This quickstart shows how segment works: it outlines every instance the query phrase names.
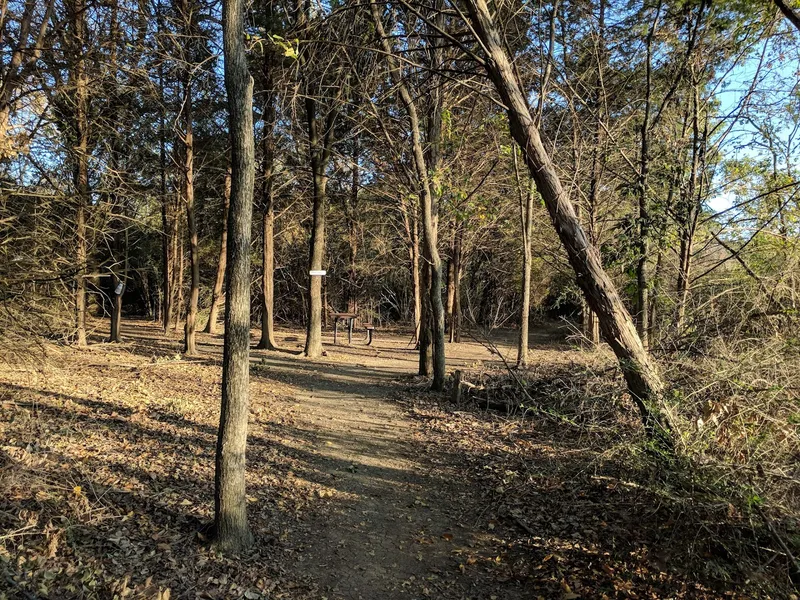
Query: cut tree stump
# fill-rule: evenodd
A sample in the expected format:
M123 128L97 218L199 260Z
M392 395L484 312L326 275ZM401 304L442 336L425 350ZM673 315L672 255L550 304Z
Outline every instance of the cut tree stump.
M466 389L469 390L476 389L477 386L469 382L464 380L462 370L455 370L453 374L453 385L451 398L453 403L457 404L461 401L462 391Z

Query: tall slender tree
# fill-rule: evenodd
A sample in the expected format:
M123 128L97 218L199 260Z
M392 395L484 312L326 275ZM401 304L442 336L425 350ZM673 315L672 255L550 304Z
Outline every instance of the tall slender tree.
M215 489L215 545L224 552L239 552L251 546L254 539L247 520L247 503L245 487L247 434L249 410L250 281L250 250L255 169L255 155L252 107L253 97L253 80L249 72L244 36L245 9L243 0L223 0L223 41L225 84L228 99L231 148L231 195L229 219L227 283L223 361L221 410L216 452Z
M74 107L72 113L72 131L74 135L72 147L73 161L73 182L75 194L76 212L75 216L76 236L75 316L76 342L77 346L86 346L87 288L88 262L86 213L90 204L89 159L89 78L86 54L86 6L84 0L73 0L69 6L70 14L70 48L72 53L70 71L70 87L74 92Z
M205 329L205 333L214 334L217 332L217 324L219 313L219 309L224 297L223 290L227 259L228 214L230 205L231 183L231 173L229 167L225 174L223 194L223 210L220 247L217 268L208 319Z
M263 86L262 135L261 198L262 220L262 262L261 285L262 290L261 338L257 348L272 350L277 349L274 328L274 268L275 202L274 195L275 131L277 114L276 107L277 97L274 70L277 54L271 46L265 45L264 50L262 76ZM272 0L266 0L265 5L265 19L268 27L273 28L274 14Z
M376 1L370 0L370 7L373 23L388 64L390 75L398 91L402 104L408 115L411 132L411 147L415 172L420 188L423 228L423 236L425 252L424 257L428 262L430 275L430 286L428 295L432 314L433 368L432 390L440 391L444 388L446 363L445 352L445 328L444 305L442 299L442 263L438 249L437 230L433 192L423 146L421 127L416 105L403 78L401 68L397 61L383 25L381 12Z
M200 251L195 209L193 101L193 70L195 26L197 8L192 0L180 0L179 11L181 16L183 35L187 41L183 53L183 94L182 103L183 131L179 134L182 143L183 163L182 193L187 220L190 254L190 287L184 331L184 351L188 356L197 355L196 334L200 279Z

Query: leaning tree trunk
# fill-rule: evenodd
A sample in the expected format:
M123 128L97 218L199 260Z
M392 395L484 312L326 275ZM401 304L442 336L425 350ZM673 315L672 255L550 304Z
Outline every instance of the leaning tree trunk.
M245 484L247 431L249 408L250 278L250 250L255 161L252 107L253 81L249 74L244 39L244 0L223 0L223 41L225 81L229 110L229 126L232 148L232 185L229 223L227 281L221 410L216 453L215 492L215 545L224 552L238 552L251 546L254 540L247 521L247 504Z
M485 67L506 108L513 136L522 149L529 171L546 206L588 304L598 316L603 334L617 357L631 396L639 409L646 431L664 446L672 447L673 443L670 418L663 406L663 383L655 365L644 348L631 318L609 277L603 269L597 249L589 242L580 224L571 201L564 191L554 166L543 145L526 100L502 41L494 25L485 0L467 0L469 17L486 52Z
M231 173L229 167L226 172L224 185L222 230L219 257L214 287L212 293L212 298L210 307L208 320L205 329L205 333L215 334L217 329L217 323L220 304L222 303L224 278L226 268L227 256L228 216L230 203L231 183Z

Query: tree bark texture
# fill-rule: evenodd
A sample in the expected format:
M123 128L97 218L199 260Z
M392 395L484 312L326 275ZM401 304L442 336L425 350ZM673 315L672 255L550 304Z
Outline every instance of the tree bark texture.
M229 219L227 282L220 424L217 438L215 484L215 545L224 552L237 553L253 545L253 537L247 521L247 503L245 485L247 432L249 409L250 280L250 251L255 162L253 118L252 113L253 81L249 73L244 40L244 0L223 0L223 41L225 80L229 110L229 127L232 150L231 201Z
M327 181L324 172L324 167L320 166L318 160L312 158L313 182L313 209L309 264L309 271L321 270L323 266L325 242L326 185ZM322 352L322 276L309 276L309 281L307 333L304 351L305 356L311 358L319 357Z
M431 376L433 372L433 329L430 299L431 276L430 271L430 262L427 258L428 252L427 246L423 245L421 252L420 299L420 318L418 347L419 353L419 361L418 374L422 376Z

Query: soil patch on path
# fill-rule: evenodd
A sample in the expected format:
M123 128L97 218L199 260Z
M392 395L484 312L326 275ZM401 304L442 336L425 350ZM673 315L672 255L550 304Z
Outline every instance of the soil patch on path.
M398 389L426 394L427 383L409 374L417 353L403 349L403 339L385 336L372 347L328 347L327 356L298 373L297 363L273 352L260 357L255 371L297 386L294 398L303 408L297 416L294 438L298 448L311 447L306 476L326 485L331 491L331 503L310 517L306 536L299 539L297 570L313 574L322 594L330 598L524 598L517 583L499 582L490 574L464 574L480 552L492 552L502 543L489 520L481 516L480 498L468 484L439 461L430 461L422 426L396 399ZM481 345L467 343L451 349L451 362L462 367L498 359Z

